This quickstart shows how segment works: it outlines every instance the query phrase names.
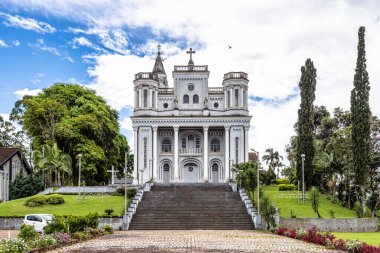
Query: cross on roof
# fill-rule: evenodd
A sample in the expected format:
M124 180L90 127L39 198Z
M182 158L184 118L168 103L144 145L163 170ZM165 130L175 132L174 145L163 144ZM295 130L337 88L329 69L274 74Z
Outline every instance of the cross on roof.
M192 54L195 54L196 52L197 51L193 51L191 47L190 50L185 53L190 54L190 59L188 65L194 65L194 63L192 59Z
M111 184L114 185L115 172L114 167L112 164L112 169L111 170L107 170L107 172L111 172Z

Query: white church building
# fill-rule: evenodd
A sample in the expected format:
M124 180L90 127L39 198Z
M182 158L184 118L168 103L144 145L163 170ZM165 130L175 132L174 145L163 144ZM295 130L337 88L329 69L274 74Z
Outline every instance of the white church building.
M218 87L209 87L209 70L207 65L194 65L192 54L196 53L191 49L186 52L191 55L188 64L175 66L172 75L174 81L173 87L169 87L166 74L161 57L160 46L158 46L158 52L152 72L140 72L135 75L134 86L134 111L131 117L134 134L134 184L144 183L153 178L154 182L167 183L195 183L208 182L212 183L225 182L234 177L235 173L231 169L232 165L236 163L247 162L249 149L249 130L251 118L248 109L248 75L243 72L231 72L224 74L222 85Z

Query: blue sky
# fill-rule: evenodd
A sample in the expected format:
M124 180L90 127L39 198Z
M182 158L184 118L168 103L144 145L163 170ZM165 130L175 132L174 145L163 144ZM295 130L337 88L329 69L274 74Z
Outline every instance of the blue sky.
M22 95L34 94L56 82L69 82L82 84L95 90L114 108L120 112L120 126L130 143L133 139L130 117L132 110L133 74L152 70L157 43L162 44L165 69L172 87L171 72L174 65L187 64L188 57L185 52L190 46L197 51L194 57L195 64L209 65L210 73L209 86L220 86L224 73L231 71L246 71L249 76L250 113L253 117L250 134L250 147L259 150L262 155L266 148L273 147L285 156L285 146L294 132L293 126L297 119L297 110L299 106L298 81L300 77L300 68L308 57L313 60L318 73L316 99L316 104L325 106L330 110L339 106L349 110L349 96L352 86L356 57L357 32L360 25L366 26L367 63L371 85L370 103L374 114L380 117L380 71L380 3L376 1L327 1L277 0L259 1L245 0L234 2L222 0L216 6L214 2L175 0L152 1L148 0L117 0L113 1L93 0L67 0L63 1L49 0L2 0L0 4L0 99L0 114L6 117L10 112L14 104Z

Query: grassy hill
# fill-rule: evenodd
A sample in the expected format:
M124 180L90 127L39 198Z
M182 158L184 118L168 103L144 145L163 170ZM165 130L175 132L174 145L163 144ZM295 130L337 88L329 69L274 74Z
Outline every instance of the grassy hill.
M380 232L376 232L358 233L347 233L337 232L333 232L333 233L337 238L351 240L357 240L365 242L371 245L380 247Z
M40 213L45 213L61 215L85 215L91 212L96 212L100 215L104 215L104 210L111 207L114 211L113 215L121 215L124 209L124 196L98 195L93 195L86 196L78 203L78 195L63 195L65 203L59 205L55 205L47 204L37 207L28 207L23 204L27 198L18 199L2 203L0 203L0 217L22 217L27 214Z
M297 191L279 191L277 186L273 185L274 186L264 186L263 189L264 193L273 201L280 211L280 216L283 218L291 218L291 209L297 218L318 218L317 214L312 209L310 202L307 197L303 205L301 199L299 204L298 202ZM321 194L319 212L323 218L331 218L330 210L333 210L335 214L335 218L355 218L356 216L354 211L341 206L340 204L336 204L332 203L332 201L328 199L326 195Z

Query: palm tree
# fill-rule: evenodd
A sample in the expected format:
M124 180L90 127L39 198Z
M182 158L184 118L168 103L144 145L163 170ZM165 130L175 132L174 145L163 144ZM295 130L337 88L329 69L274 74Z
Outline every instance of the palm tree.
M61 152L58 148L57 144L55 143L51 146L46 143L43 147L43 152L37 151L34 153L36 164L36 168L41 170L46 177L49 186L60 186L64 183L65 179L65 175L72 176L72 162L71 157L67 154Z
M267 163L265 164L269 164L269 169L273 171L278 167L278 168L282 166L283 166L281 162L283 159L283 158L279 153L278 151L274 151L274 149L273 148L269 148L264 151L268 154L266 154L261 158ZM279 169L278 172L279 174ZM277 176L279 176L278 174Z

